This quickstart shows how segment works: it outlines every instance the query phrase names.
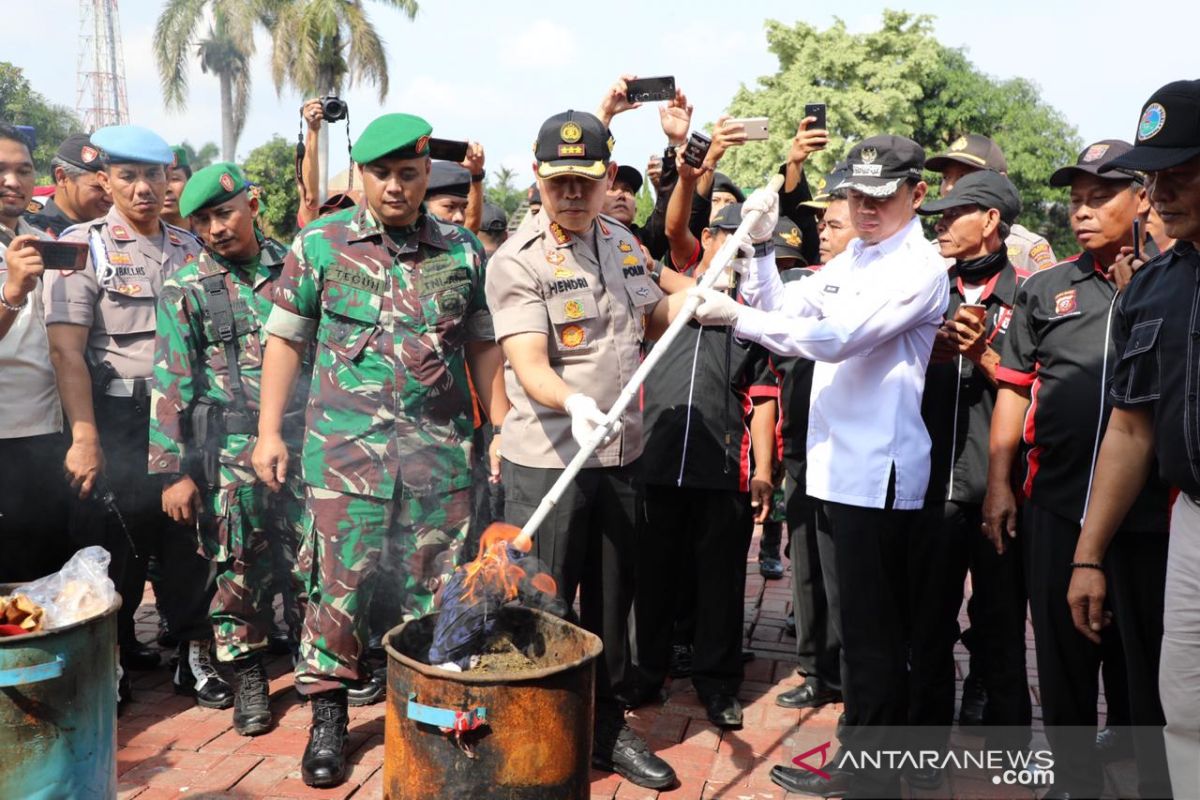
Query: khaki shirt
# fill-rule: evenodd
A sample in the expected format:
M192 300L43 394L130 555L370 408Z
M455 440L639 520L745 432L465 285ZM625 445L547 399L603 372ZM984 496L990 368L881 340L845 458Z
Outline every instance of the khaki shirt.
M39 287L28 294L24 305L5 336L0 339L0 439L27 437L58 432L62 429L62 413L49 351ZM50 237L21 219L13 232L0 224L0 287L4 284L7 271L5 254L10 236L33 235L45 240Z
M1005 240L1009 260L1017 269L1031 273L1053 266L1058 262L1049 243L1046 239L1018 224L1013 224L1009 234Z
M161 235L149 238L143 236L123 218L114 205L105 217L69 229L61 236L61 241L89 243L92 230L98 234L85 268L77 272L47 272L45 280L46 324L62 323L80 325L90 329L88 347L97 362L109 362L119 378L149 378L153 375L157 300L165 278L182 266L196 260L202 247L191 233L160 222ZM93 261L97 257L107 262L98 265Z
M545 212L526 219L493 256L487 268L486 289L497 341L514 334L534 332L547 335L549 363L572 391L587 394L606 412L614 405L621 390L640 364L647 316L664 295L647 272L643 254L632 233L613 218L599 217L593 226L594 245L556 225ZM503 456L518 465L543 468L562 468L579 450L571 435L569 414L534 403L519 383L510 364L505 365L506 390L512 407L503 424ZM620 433L607 445L598 448L584 467L629 465L641 454L643 445L641 406L636 399L623 413Z

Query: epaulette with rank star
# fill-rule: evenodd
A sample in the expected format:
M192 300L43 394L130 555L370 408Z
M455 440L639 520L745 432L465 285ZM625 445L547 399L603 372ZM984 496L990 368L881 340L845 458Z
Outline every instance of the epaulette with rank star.
M550 222L549 229L553 237L558 245L564 245L570 242L570 235L556 222Z

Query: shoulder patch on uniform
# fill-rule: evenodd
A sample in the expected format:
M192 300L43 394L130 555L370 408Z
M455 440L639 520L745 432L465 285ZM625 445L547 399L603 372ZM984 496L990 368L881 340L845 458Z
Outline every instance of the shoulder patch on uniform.
M580 325L572 324L564 327L560 334L560 345L564 350L577 349L587 344L587 336L586 329Z
M550 222L549 229L551 234L557 244L564 245L570 242L571 240L570 234L556 222Z
M135 239L124 226L119 224L115 224L108 226L113 239L119 241L132 241Z
M1078 310L1077 297L1077 292L1074 288L1055 294L1055 313L1060 316L1064 316L1072 313Z
M1054 262L1052 252L1049 243L1043 241L1033 246L1030 250L1028 255L1031 260L1041 268L1052 266Z

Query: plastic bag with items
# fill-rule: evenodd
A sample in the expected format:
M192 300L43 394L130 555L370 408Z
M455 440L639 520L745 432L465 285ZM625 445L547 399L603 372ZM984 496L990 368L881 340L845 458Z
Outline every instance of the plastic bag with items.
M99 546L90 546L77 551L59 571L20 587L19 592L44 609L44 630L53 630L100 615L107 611L117 596L116 588L107 573L111 557L107 550Z

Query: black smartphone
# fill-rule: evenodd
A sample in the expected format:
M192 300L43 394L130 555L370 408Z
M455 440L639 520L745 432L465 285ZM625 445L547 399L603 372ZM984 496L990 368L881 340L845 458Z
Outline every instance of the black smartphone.
M697 169L701 168L712 141L708 135L698 131L693 131L690 135L684 149L683 158L684 162L690 166Z
M1135 218L1133 225L1133 259L1142 259L1142 231L1140 218Z
M469 142L440 139L431 137L429 141L429 154L432 159L460 163L466 159L469 147Z
M639 78L627 82L626 100L630 103L669 101L675 98L676 92L675 80L673 76L663 76L659 77Z
M45 270L75 271L82 270L86 265L89 247L87 243L66 242L46 240L34 240L29 243L40 253Z
M804 117L812 117L816 120L809 125L809 130L823 130L827 129L826 104L822 103L811 103L805 105L804 112Z

